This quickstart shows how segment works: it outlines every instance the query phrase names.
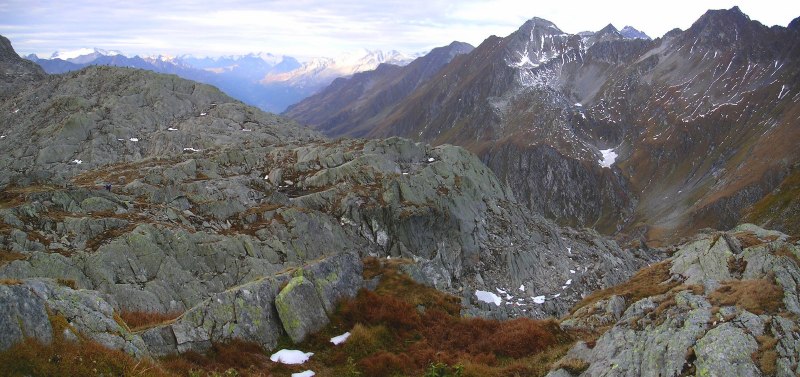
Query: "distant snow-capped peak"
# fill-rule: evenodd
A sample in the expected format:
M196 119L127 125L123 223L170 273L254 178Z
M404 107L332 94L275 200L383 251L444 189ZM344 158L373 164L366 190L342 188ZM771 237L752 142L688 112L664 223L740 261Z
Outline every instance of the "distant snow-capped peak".
M95 48L79 48L79 49L60 51L55 51L50 57L50 59L59 59L66 60L75 59L79 57L94 54L107 56L111 56L122 55L122 53L118 51L114 50L106 50Z
M303 86L328 85L334 78L349 76L356 73L371 70L383 63L399 65L405 65L411 62L415 57L393 50L386 52L379 50L358 49L344 53L334 58L321 57L308 60L299 68L285 73L267 75L262 81L263 83L280 82L287 82Z

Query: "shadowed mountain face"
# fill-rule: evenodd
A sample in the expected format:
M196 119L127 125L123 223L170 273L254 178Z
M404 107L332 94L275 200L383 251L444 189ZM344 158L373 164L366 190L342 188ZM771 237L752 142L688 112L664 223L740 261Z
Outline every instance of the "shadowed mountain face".
M312 97L293 107L287 114L332 136L349 135L376 137L398 135L439 144L450 143L464 146L479 155L512 189L517 197L530 208L566 224L593 226L608 233L624 229L655 241L675 238L702 227L728 228L736 224L750 206L776 188L797 166L800 156L795 146L800 138L799 70L800 40L796 20L788 28L763 26L736 9L707 11L688 31L674 30L657 40L627 38L611 25L595 33L566 34L546 20L534 18L506 38L490 37L472 52L458 56L406 96L362 117L365 109L340 102L335 108L354 108L345 115L326 111L323 97ZM327 98L341 98L331 86Z

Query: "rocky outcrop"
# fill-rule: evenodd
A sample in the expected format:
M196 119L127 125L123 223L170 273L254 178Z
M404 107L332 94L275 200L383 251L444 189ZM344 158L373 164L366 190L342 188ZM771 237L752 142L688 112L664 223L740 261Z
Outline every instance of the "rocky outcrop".
M664 294L647 297L630 303L619 318L589 349L582 341L572 349L571 356L589 362L588 368L580 376L635 375L649 376L706 375L760 376L773 373L777 376L793 376L800 372L800 332L797 325L800 312L797 302L800 279L800 242L780 233L745 224L725 233L705 234L677 249L674 256L668 259L674 287ZM561 324L571 328L577 325L585 330L600 329L609 323L590 316L595 310L584 310L592 306L600 309L617 299L612 298L576 310ZM612 308L605 313L618 312Z
M474 155L453 146L433 147L397 138L380 141L349 141L239 150L223 149L215 154L110 166L79 175L72 180L78 187L62 189L41 187L9 192L9 199L21 203L0 211L11 230L0 242L25 257L0 267L0 275L12 278L47 277L73 279L79 287L98 290L113 296L123 310L155 312L185 311L219 292L336 252L353 252L362 255L404 257L418 261L425 282L464 296L476 306L474 290L529 288L498 316L544 316L565 313L574 302L597 288L619 283L658 254L630 252L590 231L563 230L516 204L507 190ZM114 186L111 192L99 189L102 183L116 181L124 176L126 184ZM533 297L547 295L546 304L533 304ZM313 271L319 282L331 272ZM323 301L326 312L332 312L332 300ZM341 292L341 287L317 287L332 292Z
M322 302L335 304L341 299L352 298L363 285L361 260L353 254L339 254L315 262L293 271L259 279L214 295L188 311L172 323L145 330L141 335L153 355L164 355L189 351L204 351L209 349L213 342L220 343L235 340L253 342L268 350L274 349L280 336L287 333L294 342L301 342L308 333L317 331L329 321ZM312 271L329 271L325 277L314 277ZM341 289L338 293L323 288L336 287Z
M0 298L5 304L0 311L0 337L3 350L27 338L32 338L44 343L50 343L54 337L62 337L67 340L89 339L111 349L121 350L138 357L150 354L140 336L131 333L126 326L115 319L113 307L96 291L75 290L50 280L26 279L27 280L0 285ZM59 325L63 328L63 333L54 333L54 321L61 321Z

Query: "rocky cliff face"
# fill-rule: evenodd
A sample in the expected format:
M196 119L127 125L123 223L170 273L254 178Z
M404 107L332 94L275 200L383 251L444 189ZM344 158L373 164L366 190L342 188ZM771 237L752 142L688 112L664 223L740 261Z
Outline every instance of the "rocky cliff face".
M350 129L373 138L398 135L437 144L450 143L466 147L488 163L503 181L508 182L519 200L562 223L594 226L607 233L622 229L655 242L671 242L702 227L730 228L748 208L774 189L795 169L797 132L797 60L798 36L796 28L768 27L751 20L738 9L708 11L687 31L674 30L658 40L626 39L611 25L596 33L569 36L548 21L534 18L506 38L491 37L470 53L456 58L400 102L387 104L379 115L368 119L353 117L334 130L321 125L339 121L315 110L320 98L310 98L296 107L312 109L297 118L334 135L346 135ZM565 175L544 186L542 178L556 170ZM612 151L617 159L605 161ZM598 188L587 195L587 187Z
M10 42L7 38L0 36L0 67L2 67L2 72L0 72L0 99L4 99L12 93L19 87L44 78L45 74L43 70L36 64L21 58L14 50Z

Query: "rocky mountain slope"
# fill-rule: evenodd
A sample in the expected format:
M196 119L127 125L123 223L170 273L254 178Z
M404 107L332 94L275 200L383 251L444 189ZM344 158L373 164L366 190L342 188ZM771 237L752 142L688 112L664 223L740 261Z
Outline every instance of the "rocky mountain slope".
M140 70L91 66L80 71L44 77L21 88L2 103L2 182L0 243L3 257L0 276L13 285L2 293L11 307L3 312L4 340L36 335L41 322L16 324L30 307L42 321L42 307L66 318L77 332L105 345L141 356L204 349L212 342L234 339L253 341L269 349L281 334L296 334L295 310L276 317L283 310L277 301L282 283L298 277L279 272L322 269L308 284L339 287L318 299L329 310L338 292L356 292L361 285L356 269L345 274L344 265L328 266L338 255L404 257L418 262L407 271L421 282L464 296L471 312L501 317L561 315L584 294L622 281L657 255L624 249L595 233L560 228L517 204L508 190L473 154L454 146L433 147L403 139L330 141L285 119L250 108L205 85ZM153 313L163 315L185 313L169 327L145 334L132 333L114 324L114 313ZM475 290L509 290L528 286L526 296L514 299L511 305L492 307L476 299ZM271 327L232 328L243 321L269 321ZM325 321L322 314L300 333L311 331ZM255 305L244 314L240 298ZM11 60L20 61L11 49L2 52Z
M304 123L315 124L324 133L333 135L344 134L358 138L369 132L372 119L382 117L385 108L405 98L421 85L428 80L455 57L470 52L473 48L470 44L454 42L447 46L436 48L424 56L416 59L404 67L393 65L383 64L373 71L357 73L350 78L338 78L328 87L299 104L290 106L283 115L302 120Z
M491 37L470 53L458 57L401 100L362 116L358 111L344 117L321 104L328 97L312 97L293 108L310 110L289 114L302 123L310 124L331 135L402 136L435 144L450 143L463 146L479 155L528 207L562 223L591 226L608 233L623 230L655 242L669 242L703 227L730 228L759 200L769 194L797 169L798 112L797 61L800 34L795 26L770 28L750 19L737 8L708 11L686 31L675 30L656 40L626 38L611 25L596 33L566 34L549 22L535 17L506 38ZM785 223L778 217L773 224Z

